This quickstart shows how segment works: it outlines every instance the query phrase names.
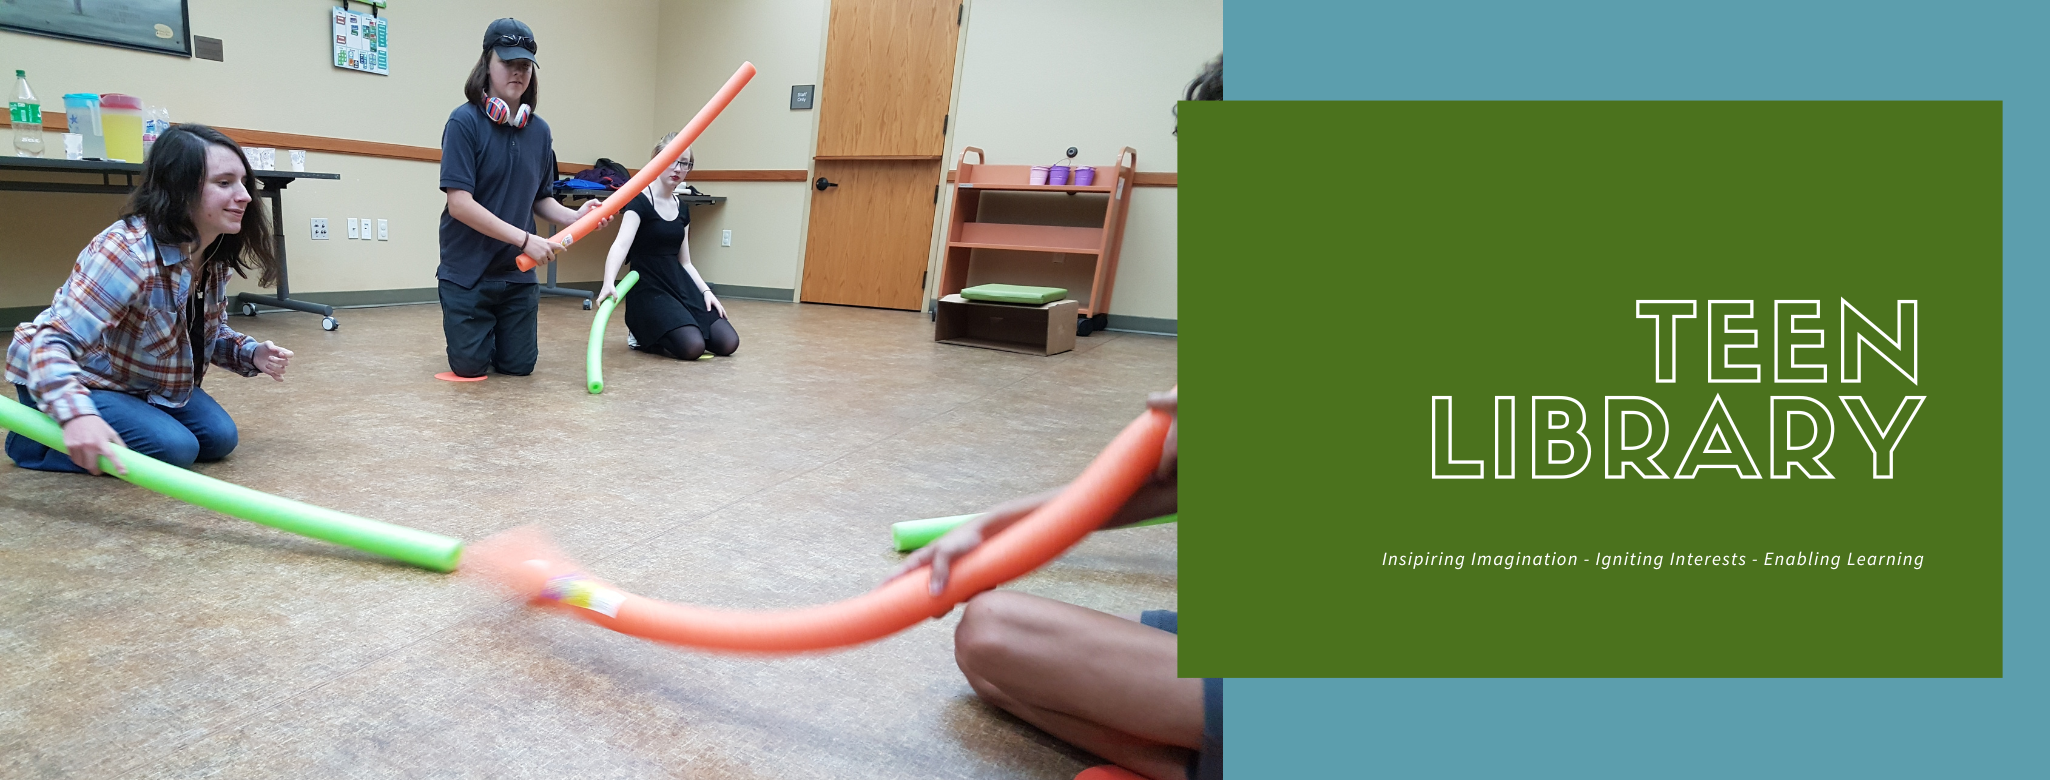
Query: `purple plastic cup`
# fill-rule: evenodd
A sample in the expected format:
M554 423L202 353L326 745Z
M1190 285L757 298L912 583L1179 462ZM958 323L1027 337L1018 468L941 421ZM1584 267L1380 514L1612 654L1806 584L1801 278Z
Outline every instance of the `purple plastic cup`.
M1073 169L1073 181L1076 186L1093 186L1095 172L1093 167L1084 166Z
M1059 186L1067 185L1069 180L1070 167L1062 165L1050 166L1047 183L1050 185Z
M1029 183L1032 185L1046 185L1049 173L1048 166L1033 166L1031 169Z

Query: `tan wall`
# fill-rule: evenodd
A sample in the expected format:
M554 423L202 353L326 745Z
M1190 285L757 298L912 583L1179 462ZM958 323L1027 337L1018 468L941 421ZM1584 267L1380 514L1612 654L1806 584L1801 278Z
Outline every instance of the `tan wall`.
M533 25L542 47L542 115L551 122L561 160L586 162L602 156L639 166L659 136L684 124L742 60L753 61L761 72L697 144L697 162L708 169L809 169L816 112L788 109L789 87L820 82L828 0L623 0L575 3L531 1L405 3L391 9L394 76L380 77L332 68L323 15L331 3L217 0L192 6L192 32L223 39L227 62L190 60L0 31L0 68L26 68L48 106L70 91L128 92L171 107L174 120L434 147L490 19L511 14ZM975 0L967 15L948 164L963 144L982 147L995 163L1050 159L1072 144L1086 161L1107 160L1119 146L1134 146L1143 171L1176 171L1170 106L1200 65L1222 49L1222 10L1219 1L1121 2ZM343 180L302 182L287 190L287 238L295 293L431 287L438 254L435 232L442 202L435 164L313 153L308 169L341 173ZM724 206L694 208L693 257L709 282L790 290L798 286L810 192L805 183L701 182L699 188L730 199ZM0 307L44 305L78 251L120 206L117 196L0 194ZM1150 186L1134 192L1113 309L1119 315L1176 318L1175 190ZM310 241L306 219L325 216L338 237L348 216L389 219L393 238L389 242ZM609 230L577 244L559 270L563 281L595 280L611 237ZM719 247L720 230L734 230L732 247Z
M719 182L699 185L708 192L729 197L729 202L718 207L693 207L690 243L693 262L708 282L793 291L804 237L803 221L809 207L810 188L800 183L754 182ZM720 247L721 230L734 230L732 247Z
M224 41L225 62L189 59L0 31L0 67L26 69L47 111L60 112L64 92L124 92L170 107L173 119L251 129L437 147L447 114L462 101L461 83L474 63L485 25L498 16L513 15L532 26L541 45L541 111L555 133L557 154L565 161L589 161L603 155L625 160L642 148L653 120L654 0L574 4L533 0L401 3L390 9L393 75L385 77L333 68L325 14L335 3L264 0L213 0L191 4L191 31ZM443 202L436 164L316 153L309 155L308 170L341 173L342 181L302 181L285 191L287 245L294 293L432 287L438 256L436 229ZM118 195L0 194L0 307L45 305L79 250L120 208ZM347 216L389 219L393 237L387 242L349 241L339 237ZM563 277L596 278L604 241L574 248ZM337 238L318 243L309 238L310 217L327 217ZM47 147L61 157L61 139L50 133Z
M655 130L636 154L633 165L647 160L653 142L686 124L743 61L753 61L759 73L695 144L696 163L708 169L810 169L815 111L788 108L790 86L820 83L827 0L666 0L661 5L655 56L663 79L656 84ZM810 189L797 182L700 182L695 185L705 192L730 198L722 206L693 208L692 259L709 282L787 290L796 289ZM720 247L720 230L733 230L733 246Z
M1080 164L1109 164L1124 145L1136 149L1140 171L1178 171L1171 109L1189 81L1223 49L1222 6L1220 0L1162 0L1111 2L1084 0L976 0L968 10L957 107L948 156L950 168L964 145L979 147L997 164L1050 164L1061 159L1069 146L1078 147ZM1177 319L1176 189L1144 186L1134 190L1111 311L1117 315Z
M948 166L962 145L980 146L1000 162L1049 159L1071 145L1081 147L1084 160L1107 160L1123 145L1137 148L1142 171L1177 170L1170 108L1203 63L1223 50L1222 7L1218 1L1100 3L1081 0L975 0L967 13ZM658 128L681 126L741 60L753 60L762 72L698 144L697 160L709 168L809 169L815 112L787 109L789 86L820 83L827 0L732 3L715 0L664 0L658 62L678 87L662 86L656 116ZM693 255L709 279L727 284L797 288L810 192L798 183L749 184L701 183L701 189L733 198L723 208L694 210ZM1173 188L1148 187L1134 194L1113 307L1121 315L1176 319L1176 194ZM717 247L718 228L735 229L735 247ZM945 224L944 204L935 225Z

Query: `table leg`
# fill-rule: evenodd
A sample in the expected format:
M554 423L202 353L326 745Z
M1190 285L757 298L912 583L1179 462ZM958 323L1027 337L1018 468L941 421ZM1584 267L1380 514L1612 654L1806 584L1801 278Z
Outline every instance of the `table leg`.
M237 299L245 315L254 315L257 304L323 315L323 330L335 330L339 326L331 306L289 298L289 288L285 230L282 215L282 190L289 180L259 180L261 187L259 195L270 199L273 225L274 250L278 266L276 296L247 293L238 294Z
M548 263L547 268L547 281L538 291L545 295L553 295L579 298L583 300L583 308L587 310L591 309L595 294L588 291L558 287L557 282L557 263ZM550 227L550 233L555 232L558 228Z

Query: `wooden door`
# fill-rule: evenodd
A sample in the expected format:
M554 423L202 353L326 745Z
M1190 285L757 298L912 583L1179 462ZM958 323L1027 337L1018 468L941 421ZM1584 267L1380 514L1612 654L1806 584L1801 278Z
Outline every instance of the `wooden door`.
M944 152L944 134L953 79L959 15L958 0L832 0L824 72L818 98L819 136L815 154L820 158L939 158Z
M824 70L818 96L819 124L801 301L913 310L921 309L937 192L943 173L943 155L960 19L959 0L835 0L831 5ZM835 185L819 189L819 178Z
M921 310L934 213L933 192L941 176L940 161L862 160L820 160L815 163L815 175L837 184L821 192L814 187L803 283L803 301L911 310Z

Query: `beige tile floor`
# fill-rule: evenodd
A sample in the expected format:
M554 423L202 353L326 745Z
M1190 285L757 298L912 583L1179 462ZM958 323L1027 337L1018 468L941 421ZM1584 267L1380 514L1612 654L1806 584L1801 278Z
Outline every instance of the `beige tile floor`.
M461 581L198 509L113 480L29 472L0 460L0 777L1068 778L1092 759L977 701L951 661L953 615L854 650L795 658L738 658L657 645L508 604ZM469 539L536 522L592 571L644 596L728 607L788 607L844 598L869 589L898 562L886 529L895 520L964 513L1066 481L1140 409L1144 393L1176 382L1176 340L1113 332L1082 339L1076 352L1045 358L935 344L922 314L731 300L743 346L736 357L685 364L626 351L616 314L603 396L584 393L582 353L590 315L566 298L543 300L541 362L534 375L453 386L430 378L445 367L436 306L344 310L341 331L321 332L313 315L277 313L230 323L299 353L286 383L214 373L207 387L240 422L242 446L226 461L197 468L223 480L356 514ZM1176 606L1176 528L1165 526L1097 534L1056 563L1008 587L1118 613Z

